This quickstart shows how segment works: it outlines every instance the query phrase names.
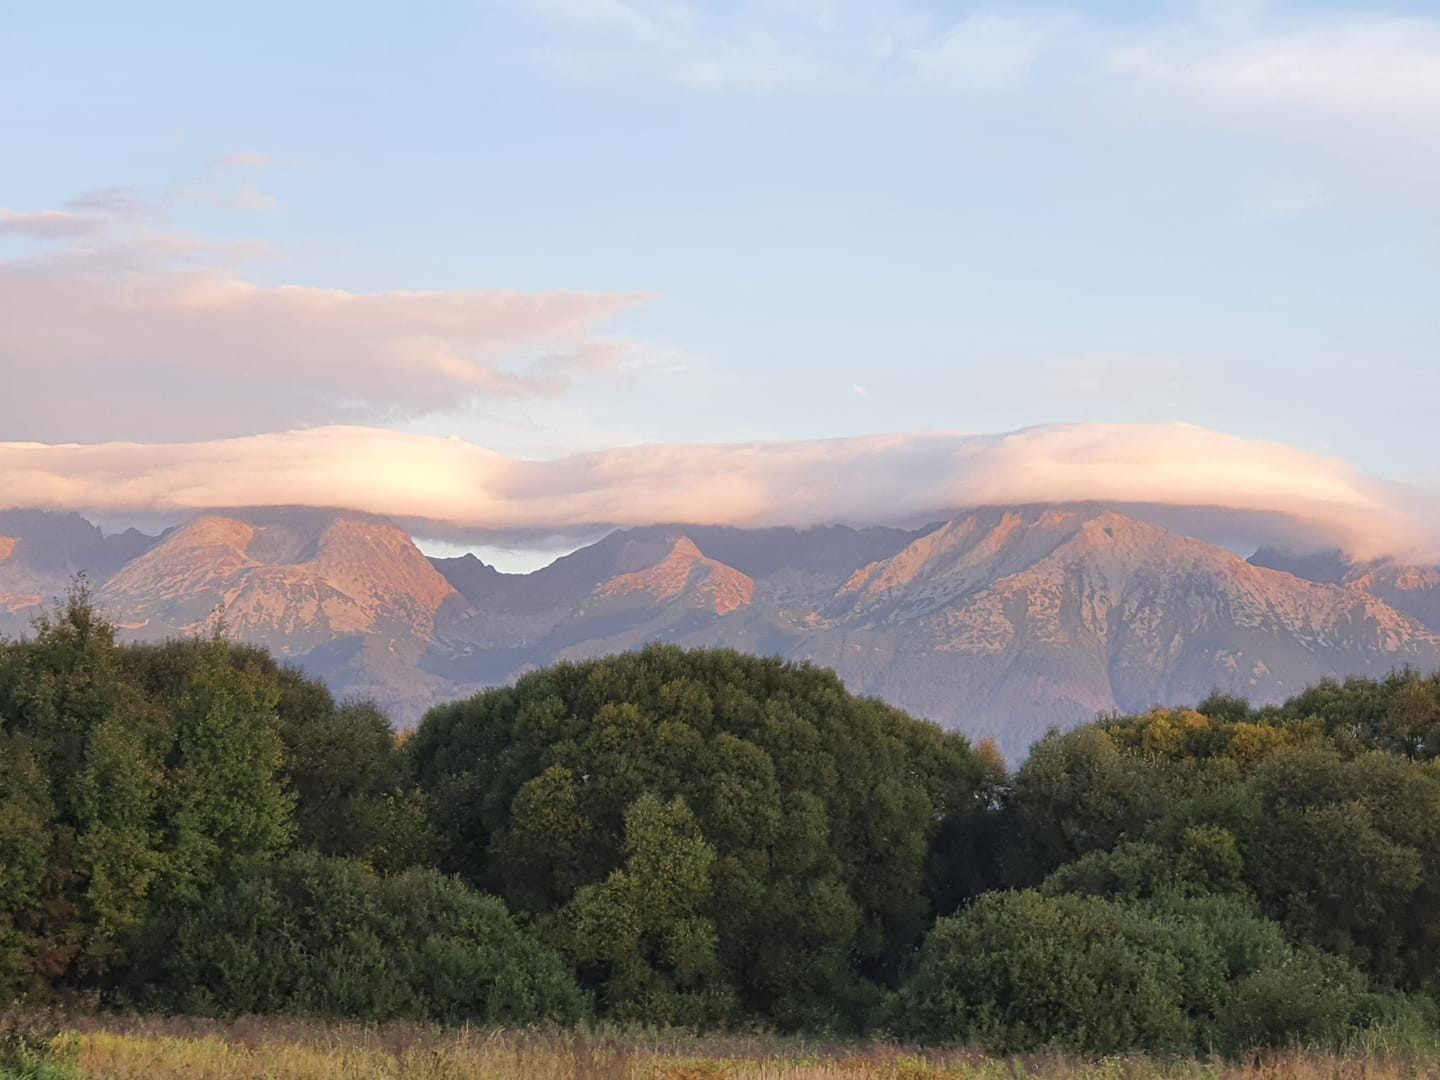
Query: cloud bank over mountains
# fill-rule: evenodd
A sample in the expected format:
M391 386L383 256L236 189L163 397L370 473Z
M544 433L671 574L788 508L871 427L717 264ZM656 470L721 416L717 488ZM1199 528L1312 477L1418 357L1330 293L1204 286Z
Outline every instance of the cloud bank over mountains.
M1440 510L1428 495L1364 476L1343 461L1180 423L1130 424L1096 422L1040 426L996 435L946 433L865 436L813 441L640 445L541 461L512 459L468 442L365 427L327 427L192 443L62 445L0 442L0 508L29 506L124 515L174 515L211 508L301 504L364 511L391 517L428 536L470 541L585 532L601 527L677 523L747 526L912 523L970 506L1089 501L1219 509L1214 528L1232 528L1236 511L1249 516L1262 539L1341 548L1358 557L1440 558Z
M1238 513L1253 537L1341 547L1353 555L1440 559L1440 510L1432 496L1368 477L1344 461L1181 423L1082 423L1031 427L1003 434L917 433L810 440L642 444L538 460L500 454L477 443L371 426L431 418L433 431L483 400L561 398L581 379L612 377L632 369L637 345L605 334L605 323L650 296L615 291L522 291L487 288L369 292L281 283L255 267L284 256L261 242L218 239L179 227L185 212L274 213L278 198L225 177L274 167L259 150L217 157L203 174L156 196L128 188L99 188L52 208L0 209L0 384L20 390L1 395L0 504L151 517L248 506L311 505L384 514L433 539L476 542L593 535L598 528L669 523L736 525L913 524L976 505L1078 502L1193 508L1186 529L1236 534ZM1311 28L1281 48L1235 52L1234 63L1174 59L1187 34L1161 35L1123 51L1126 65L1168 77L1289 100L1288 91L1366 65L1395 68L1394 97L1434 95L1425 60L1440 49L1433 27L1387 22ZM1143 389L1175 415L1185 370L1177 360L1098 353L1053 359L1022 387L1031 398L1104 398ZM668 50L710 40L671 6L657 23L648 4L555 0L549 14L573 30L621 34L632 46ZM1064 36L1048 21L1032 55L1011 24L976 15L944 38L931 65L969 63L971 36L981 34L984 56L1016 56L1015 72L963 69L989 93L1006 90ZM847 384L852 399L871 399L869 379ZM629 442L597 427L589 446ZM474 420L493 444L498 424ZM1433 135L1433 116L1416 122ZM1005 37L1011 52L989 48Z

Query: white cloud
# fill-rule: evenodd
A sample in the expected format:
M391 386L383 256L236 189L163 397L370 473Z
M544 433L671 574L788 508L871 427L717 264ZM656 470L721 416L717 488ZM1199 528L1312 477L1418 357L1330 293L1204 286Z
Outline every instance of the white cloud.
M234 204L237 209L258 210L272 210L279 207L279 201L274 197L260 191L251 185L242 185L234 194Z
M1360 557L1387 553L1435 557L1440 550L1440 520L1433 497L1366 478L1343 461L1182 424L1091 423L1038 427L1000 435L896 435L799 442L642 445L534 462L508 458L467 442L367 428L335 427L187 444L46 445L0 442L0 506L35 506L140 514L254 505L303 504L363 510L395 517L432 538L453 539L582 532L600 526L673 522L751 526L915 521L967 506L1086 501L1220 508L1292 518L1318 543L1336 543Z
M1370 118L1435 131L1440 99L1440 19L1386 15L1361 7L1349 13L1274 10L1263 0L1200 0L1190 17L1181 12L1139 20L1106 19L1081 4L1028 10L998 4L949 19L916 2L823 4L740 3L711 7L671 0L528 0L559 40L620 52L632 62L650 58L638 71L713 89L779 90L819 84L884 89L906 81L922 83L937 91L994 92L1015 88L1045 56L1068 55L1079 62L1068 76L1120 71L1144 84L1166 83L1234 106L1280 105L1311 114ZM691 78L696 69L709 69L708 78Z
M1241 33L1250 31L1258 24L1269 6L1268 0L1196 0L1196 13L1203 22L1230 33Z
M581 79L657 79L697 91L757 94L852 87L864 73L862 63L890 33L889 4L748 3L712 8L670 0L530 0L530 6L556 34L539 55L549 69L558 74Z
M136 189L121 185L89 190L65 203L66 209L99 216L110 224L139 222L154 219L160 209Z
M1430 19L1366 18L1269 34L1198 57L1176 68L1152 70L1149 74L1181 79L1203 93L1241 103L1279 104L1334 114L1424 123L1428 131L1436 131L1435 109L1440 108L1440 31Z

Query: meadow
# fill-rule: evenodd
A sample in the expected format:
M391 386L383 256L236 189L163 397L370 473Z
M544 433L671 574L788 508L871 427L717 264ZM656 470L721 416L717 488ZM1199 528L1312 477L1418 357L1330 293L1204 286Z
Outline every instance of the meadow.
M928 1050L873 1041L851 1042L765 1035L696 1035L670 1030L443 1028L408 1024L366 1025L258 1018L219 1020L107 1017L73 1019L43 1035L48 1047L24 1065L0 1057L0 1080L379 1080L863 1080L1009 1080L1020 1077L1065 1080L1362 1080L1440 1076L1440 1055L1361 1042L1344 1052L1288 1050L1233 1061L1124 1055L1087 1059L1057 1053L995 1056L964 1049Z

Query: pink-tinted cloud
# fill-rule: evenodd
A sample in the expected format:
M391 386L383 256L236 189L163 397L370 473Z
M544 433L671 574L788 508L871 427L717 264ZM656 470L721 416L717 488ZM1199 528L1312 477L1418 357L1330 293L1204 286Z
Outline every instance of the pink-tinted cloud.
M226 209L268 209L278 204L251 186L224 193L201 186L174 192L158 204L129 189L104 189L82 196L63 210L0 210L0 233L20 234L40 245L39 254L0 259L0 386L0 431L9 437L50 441L83 432L88 439L166 441L209 438L344 421L374 421L460 408L471 399L563 394L573 378L614 375L626 346L598 336L599 325L643 296L597 292L525 293L495 288L361 293L306 285L261 285L246 271L246 263L278 254L262 244L215 240L167 227L166 210L177 201L201 201ZM221 163L256 167L260 156L236 153Z
M456 405L472 395L505 396L559 394L567 388L572 373L595 371L597 352L590 335L597 324L640 299L631 295L482 291L358 293L301 286L264 287L210 268L100 275L71 267L0 264L0 382L23 391L0 396L0 430L47 439L84 431L153 439L242 432L357 416L432 411ZM535 350L544 350L539 363L526 359Z
M875 436L819 441L635 446L546 461L513 460L469 443L360 427L335 427L179 445L80 445L0 444L0 506L40 506L124 513L174 513L218 507L302 504L348 508L393 516L437 537L476 538L668 522L754 526L918 521L968 506L1083 501L1224 509L1285 518L1295 535L1366 557L1387 554L1435 558L1440 550L1434 501L1363 476L1345 462L1182 424L1088 424L1050 425L1001 435L938 434Z

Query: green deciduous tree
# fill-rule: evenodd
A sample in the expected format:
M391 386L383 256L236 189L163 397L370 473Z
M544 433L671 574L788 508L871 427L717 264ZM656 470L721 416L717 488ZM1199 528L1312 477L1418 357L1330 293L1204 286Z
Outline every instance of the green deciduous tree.
M1440 775L1419 751L1420 743L1397 736L1396 710L1422 718L1428 708L1416 676L1401 674L1382 682L1362 680L1322 684L1277 709L1244 713L1209 702L1210 715L1162 709L1137 717L1116 717L1042 741L1018 773L1008 808L1023 824L1017 843L1053 869L1046 891L1143 897L1167 888L1249 895L1299 943L1315 945L1361 968L1383 984L1411 991L1435 989L1440 955Z
M862 1022L882 985L894 985L905 957L932 917L926 886L931 839L954 817L983 813L989 803L985 768L963 740L872 700L854 699L831 673L730 652L651 647L642 652L537 672L511 687L433 710L407 746L439 832L447 867L550 925L571 957L593 980L605 1004L637 1016L654 1002L653 1019L703 1014L732 999L739 1010L787 1025L853 1026ZM601 950L596 933L574 934L621 918L646 874L635 830L642 826L681 866L706 868L707 888L685 893L684 915L665 916L683 930L684 950L658 926L632 924ZM658 824L656 807L685 816L694 824Z
M432 862L434 841L425 812L423 797L412 782L389 721L371 702L354 702L337 707L331 702L288 717L282 712L281 734L285 744L285 770L294 799L297 842L326 854L360 857L379 870L396 870Z
M243 860L282 848L291 834L291 800L282 790L272 665L237 664L224 641L199 642L185 651L185 663L165 665L168 682L163 693L145 675L144 648L116 646L113 629L95 613L82 581L56 609L36 622L34 639L0 646L0 878L10 884L0 898L0 992L102 991L157 905L193 899Z
M563 912L563 935L568 952L583 969L597 973L609 1012L618 1018L698 1025L723 1021L734 1013L734 998L720 974L715 923L707 914L713 894L711 873L716 851L703 837L692 813L679 795L666 805L648 791L637 798L625 815L624 865L601 882L581 886Z

